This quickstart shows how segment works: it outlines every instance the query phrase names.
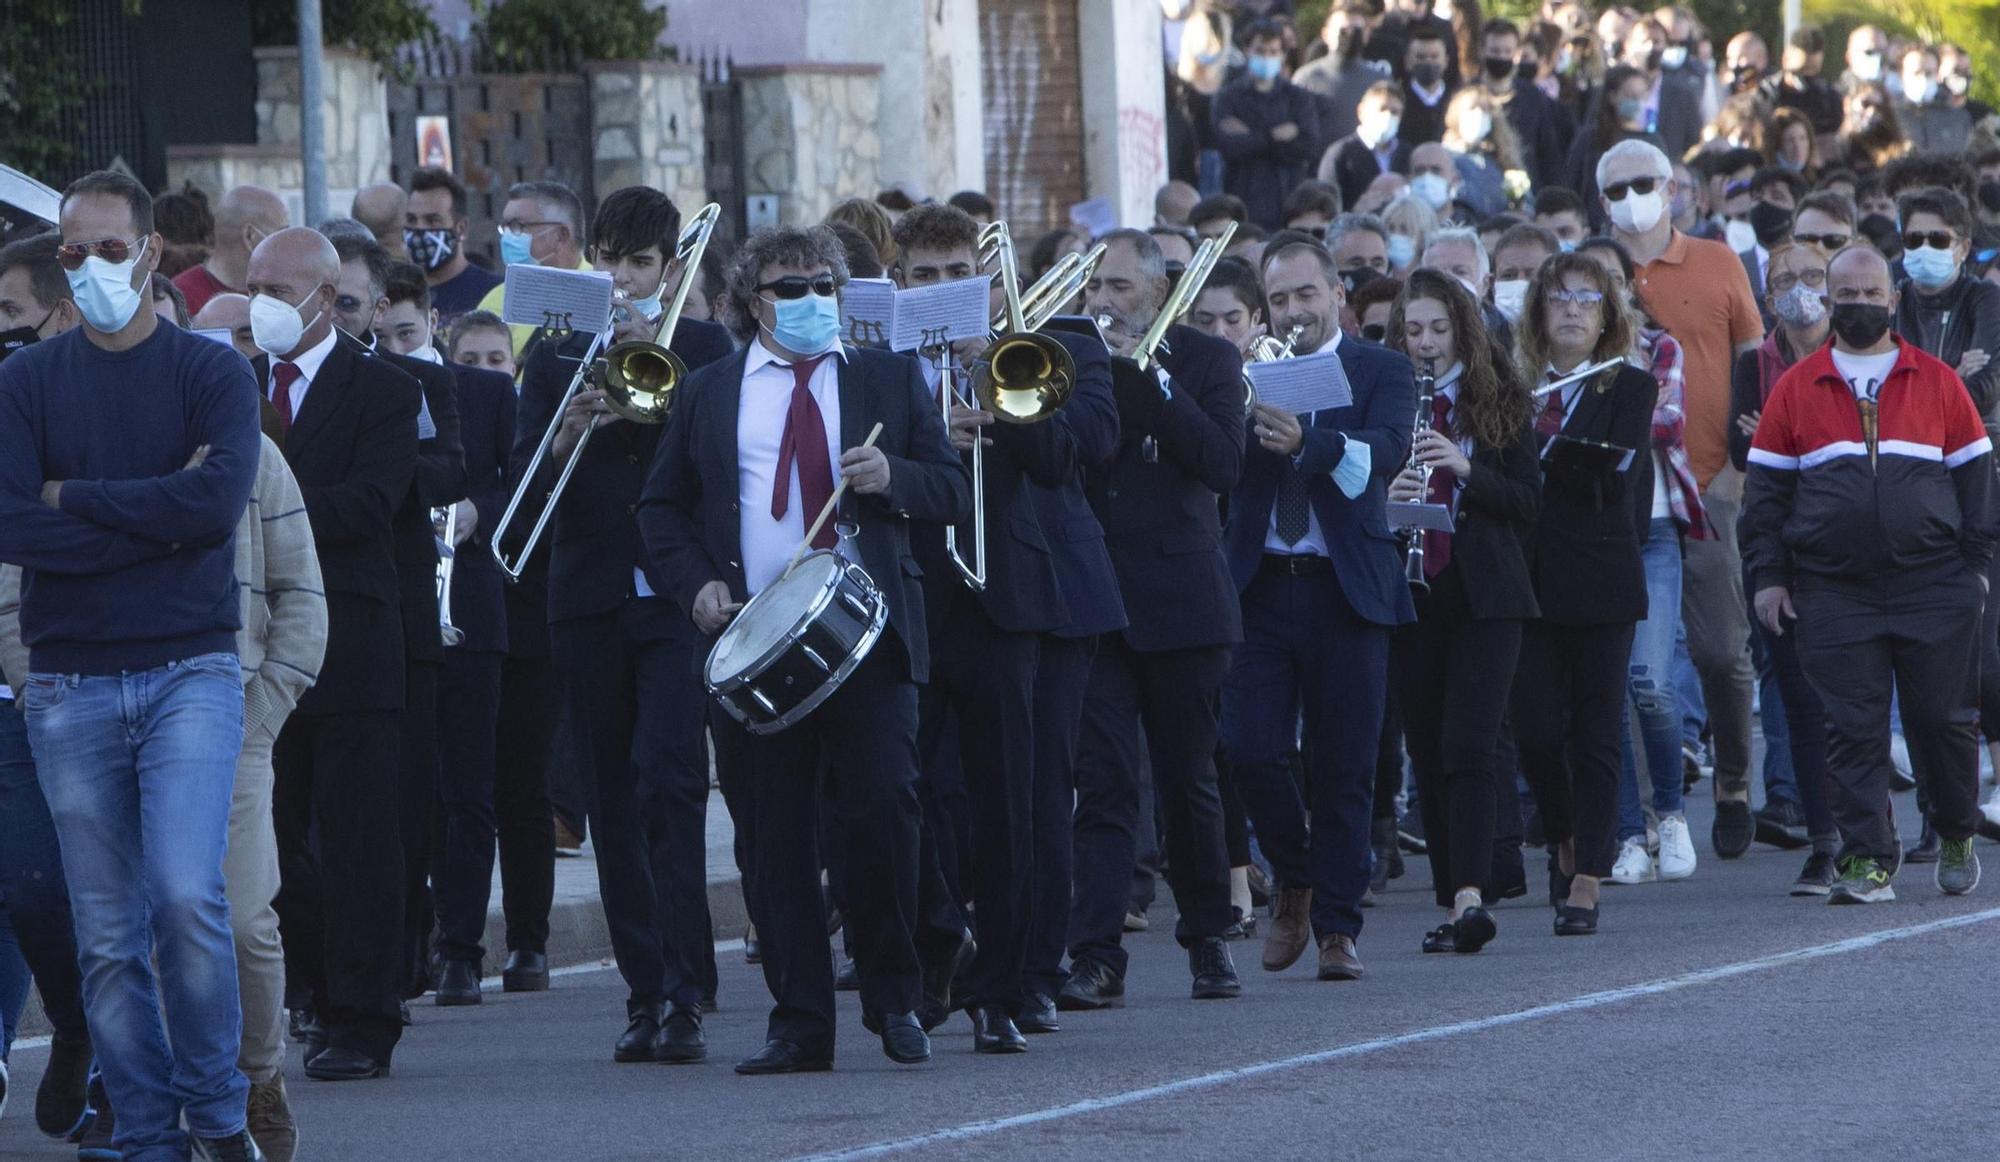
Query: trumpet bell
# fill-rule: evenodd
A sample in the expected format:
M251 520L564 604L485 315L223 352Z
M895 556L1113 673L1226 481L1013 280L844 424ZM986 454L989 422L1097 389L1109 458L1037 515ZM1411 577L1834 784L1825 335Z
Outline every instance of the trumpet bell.
M674 391L687 374L682 360L667 348L655 343L636 340L620 343L610 348L593 369L593 383L607 396L607 404L613 413L633 422L650 425L664 424L668 416Z
M1052 417L1068 403L1074 391L1075 369L1073 359L1060 342L1045 334L1027 332L1001 336L991 345L974 372L973 393L981 408L992 413L999 421L1020 424L1035 423Z

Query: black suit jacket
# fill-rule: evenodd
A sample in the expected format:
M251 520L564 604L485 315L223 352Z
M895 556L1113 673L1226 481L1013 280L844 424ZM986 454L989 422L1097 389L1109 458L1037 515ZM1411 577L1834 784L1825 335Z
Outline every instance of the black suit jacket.
M839 369L841 447L859 447L876 421L884 426L876 445L891 463L891 488L884 494L857 497L845 510L859 526L855 543L864 568L883 594L889 607L888 624L904 645L912 681L926 682L930 670L919 565L911 552L911 521L949 522L964 519L971 510L970 474L948 443L940 411L916 363L903 355L852 347ZM648 573L662 581L660 592L688 612L703 585L723 579L738 602L747 599L740 535L738 420L746 352L738 352L691 375L673 409L641 497L638 516ZM698 665L707 653L705 645L694 654Z
M1109 352L1097 338L1056 331L1052 335L1068 349L1077 370L1073 396L1054 420L1074 443L1079 463L1067 477L1052 485L1036 481L1032 488L1033 500L1049 542L1067 618L1051 632L1062 638L1092 637L1124 628L1128 622L1102 528L1084 493L1082 466L1104 462L1115 455L1119 439L1118 409L1113 396Z
M435 574L439 561L431 509L466 498L466 472L454 377L447 366L367 347L343 334L342 341L373 357L387 362L418 382L436 434L419 440L417 464L411 487L402 500L395 517L397 563L406 648L410 660L441 664L443 657Z
M476 526L455 552L451 598L453 622L465 635L459 649L470 651L508 651L510 647L503 578L492 555L490 529L497 522L509 497L507 465L515 434L516 396L512 379L505 374L456 363L450 368L455 384L469 498L477 514Z
M1530 567L1543 620L1556 624L1581 625L1637 622L1647 615L1647 596L1640 553L1650 519L1652 494L1651 420L1658 388L1650 373L1623 364L1588 382L1562 430L1564 435L1610 443L1636 450L1628 470L1577 475L1551 470L1545 462L1542 509L1529 544Z
M1331 180L1340 188L1343 207L1352 207L1382 172L1373 151L1358 136L1350 135L1335 143L1331 148L1333 159ZM1393 147L1390 173L1408 174L1411 146L1399 138Z
M1242 361L1234 344L1178 324L1167 331L1168 349L1157 362L1169 375L1172 397L1164 397L1151 370L1142 372L1128 360L1118 361L1121 438L1114 458L1092 467L1087 479L1090 501L1102 524L1128 619L1123 638L1135 651L1150 652L1238 643L1242 638L1239 599L1222 548L1218 496L1234 488L1242 468L1246 435Z
M1532 619L1541 616L1528 566L1527 542L1534 529L1541 502L1542 482L1537 443L1531 426L1524 426L1513 443L1499 449L1477 442L1469 459L1471 471L1459 490L1450 553L1468 582L1465 587L1471 615L1475 620Z
M564 491L544 544L550 544L548 613L551 625L616 610L634 590L633 570L644 562L634 513L663 431L661 426L621 422L599 424ZM509 474L510 482L519 480L558 408L592 336L578 332L560 344L542 342L524 370ZM683 318L668 346L692 372L731 353L726 330L716 324ZM509 537L524 536L560 472L562 460L552 455L546 461ZM664 597L663 579L647 567L648 585Z
M404 641L393 522L396 509L410 490L417 463L417 420L421 390L415 381L385 360L370 357L348 342L336 342L313 380L283 444L285 458L301 488L315 540L329 612L328 645L317 683L300 698L301 714L401 710L404 700ZM261 355L254 365L260 385L269 385L269 358Z

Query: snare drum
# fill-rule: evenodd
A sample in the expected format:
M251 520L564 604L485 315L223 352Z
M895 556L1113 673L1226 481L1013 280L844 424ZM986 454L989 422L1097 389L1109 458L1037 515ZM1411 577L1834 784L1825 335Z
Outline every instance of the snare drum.
M887 602L864 570L831 550L819 550L805 556L796 567L752 598L722 633L703 666L706 687L728 713L753 734L772 734L795 724L831 696L875 644L887 619Z

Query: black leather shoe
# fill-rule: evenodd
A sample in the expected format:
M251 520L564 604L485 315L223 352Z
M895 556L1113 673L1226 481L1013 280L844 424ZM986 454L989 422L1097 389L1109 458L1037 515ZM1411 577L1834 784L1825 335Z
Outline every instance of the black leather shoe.
M324 1081L347 1081L369 1079L388 1076L389 1066L376 1061L365 1054L345 1047L329 1046L306 1063L305 1072L310 1079Z
M1038 992L1030 992L1023 1001L1015 1018L1016 1027L1024 1034L1045 1034L1059 1032L1061 1027L1058 1018L1055 1002L1048 995Z
M1124 986L1122 978L1107 966L1093 960L1072 961L1069 978L1056 999L1057 1008L1062 1011L1088 1011L1124 1006Z
M1192 977L1191 996L1196 1000L1234 998L1240 996L1242 987L1225 941L1219 937L1202 938L1188 949L1189 964Z
M1424 935L1421 945L1421 952L1427 954L1442 954L1456 951L1456 930L1452 922L1445 922Z
M762 961L761 952L761 943L753 926L747 926L744 938L743 955L745 965L760 965Z
M1561 873L1556 845L1550 845L1548 859L1549 902L1552 907L1560 909L1567 898L1573 877Z
M547 991L550 987L550 976L546 953L524 950L514 950L509 953L503 972L503 991L511 993Z
M1747 852L1754 838L1756 827L1749 804L1744 801L1720 801L1715 804L1715 813L1711 829L1711 844L1717 856L1723 859L1735 859Z
M87 1035L65 1037L58 1035L52 1040L47 1068L38 1086L35 1103L35 1117L38 1129L47 1136L67 1139L79 1131L89 1116L88 1085L93 1053L92 1043Z
M1597 934L1599 910L1596 906L1588 908L1575 907L1565 904L1558 907L1554 925L1554 933L1558 936L1587 936Z
M734 1072L744 1075L762 1075L828 1071L833 1067L830 1053L813 1053L789 1041L774 1039L767 1042L757 1053L735 1065Z
M660 1014L657 1008L646 1008L631 1015L627 1029L615 1044L613 1060L621 1063L648 1062L653 1060L653 1046L659 1035L660 1027Z
M971 964L976 955L976 943L967 929L959 944L947 954L925 959L921 965L923 1000L918 1015L924 1031L928 1033L944 1023L954 1009L952 992L954 979Z
M860 985L858 969L853 959L843 957L836 972L834 984L835 991L859 991Z
M1003 1007L988 1005L974 1008L971 1012L974 1028L974 1052L994 1054L1025 1052L1029 1046L1025 1038Z
M706 1056L706 1046L699 1009L674 1004L658 1027L658 1033L652 1043L652 1060L669 1063L690 1063L702 1061Z
M914 1064L928 1061L931 1055L930 1039L921 1026L915 1014L907 1012L888 1016L881 1021L881 1039L884 1052L889 1059L900 1064Z
M469 961L447 960L443 964L438 980L435 996L435 1003L442 1007L477 1005L482 1002L481 987L478 966Z
M1484 907L1470 907L1465 910L1454 924L1455 934L1454 952L1462 954L1477 953L1497 935L1497 925Z

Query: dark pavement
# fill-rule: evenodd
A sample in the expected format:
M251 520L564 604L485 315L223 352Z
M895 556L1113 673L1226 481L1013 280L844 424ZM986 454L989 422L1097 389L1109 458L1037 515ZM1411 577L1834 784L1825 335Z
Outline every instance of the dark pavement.
M1150 932L1127 937L1134 954L1126 1009L1063 1016L1064 1028L1017 1057L975 1058L962 1015L938 1032L930 1065L898 1068L859 1026L858 1001L844 993L837 1071L800 1077L738 1078L728 1066L760 1045L768 995L733 943L720 952L722 1009L707 1022L711 1061L697 1066L613 1065L609 1048L623 1026L623 990L614 971L593 968L561 975L549 994L489 996L481 1008L443 1010L424 1003L386 1081L333 1085L306 1081L295 1052L287 1073L308 1159L593 1159L839 1156L1107 1158L1621 1158L1988 1157L1999 1128L1988 975L2000 956L2000 878L1960 900L1938 895L1928 865L1906 868L1894 904L1839 909L1785 894L1804 856L1758 846L1745 859L1723 863L1708 850L1706 787L1690 798L1702 866L1689 882L1606 888L1600 936L1555 939L1541 895L1540 853L1529 852L1532 896L1497 908L1500 937L1477 957L1421 956L1420 935L1437 921L1421 856L1370 915L1359 948L1369 975L1355 984L1313 981L1310 956L1283 975L1259 970L1257 941L1232 946L1246 985L1240 1001L1192 1002L1163 901ZM16 1105L0 1126L0 1159L62 1158L71 1151L34 1135L28 1099L47 1050L16 1049ZM1999 878L2000 846L1977 845Z

